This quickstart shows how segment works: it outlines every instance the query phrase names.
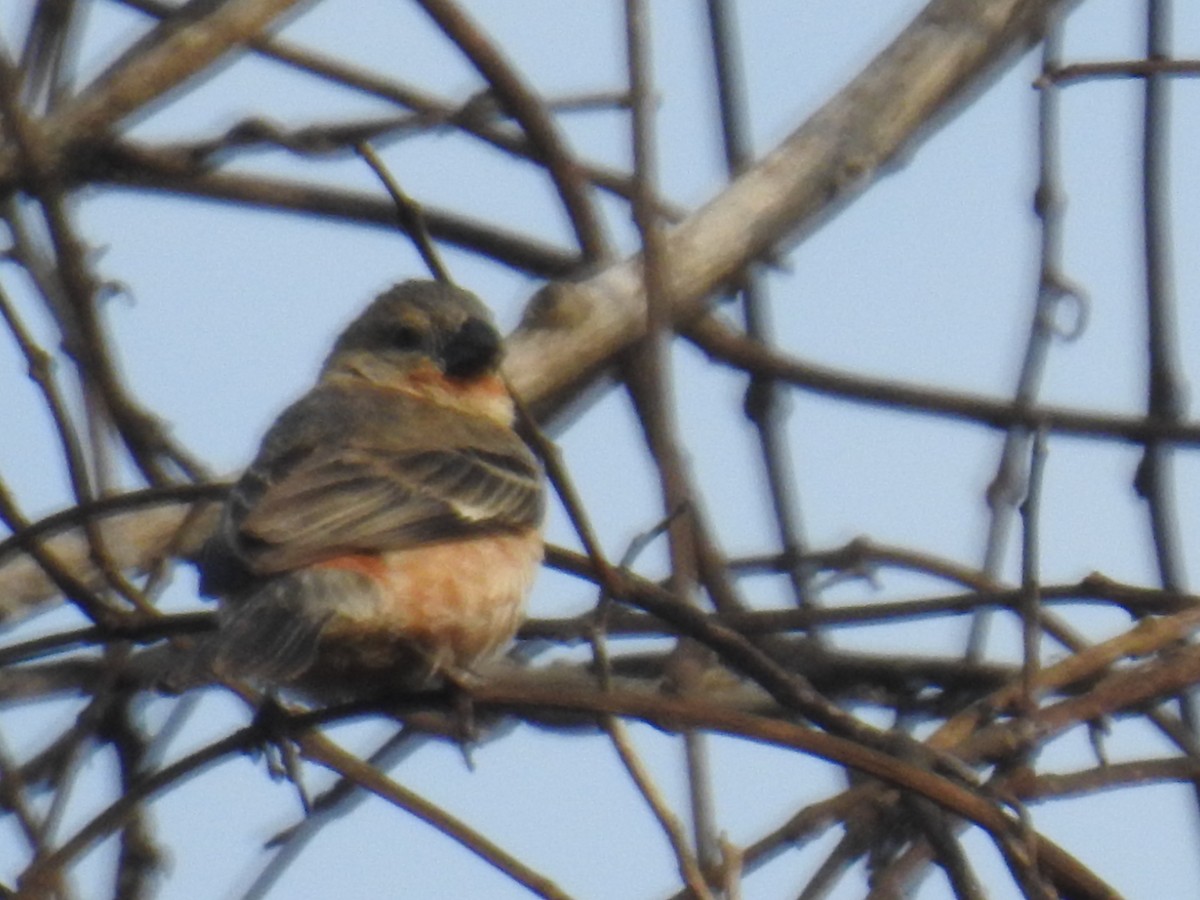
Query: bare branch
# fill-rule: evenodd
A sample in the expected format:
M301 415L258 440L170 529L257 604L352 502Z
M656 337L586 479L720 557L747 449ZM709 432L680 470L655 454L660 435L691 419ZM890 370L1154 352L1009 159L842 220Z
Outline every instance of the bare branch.
M676 323L689 321L705 308L711 294L778 243L815 226L823 216L865 190L890 161L911 150L929 133L931 121L945 122L966 90L994 72L994 67L1039 37L1048 12L1073 5L1071 0L932 0L917 18L849 84L783 142L708 203L665 235L663 279ZM644 333L646 303L638 259L630 259L574 284L557 284L535 297L513 339L508 366L510 377L539 417L552 417L621 350Z

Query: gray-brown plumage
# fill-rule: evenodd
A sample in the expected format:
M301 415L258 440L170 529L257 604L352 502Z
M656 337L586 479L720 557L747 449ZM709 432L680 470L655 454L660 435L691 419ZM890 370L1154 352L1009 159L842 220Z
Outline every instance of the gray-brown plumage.
M507 643L519 623L523 601L541 556L540 525L545 505L539 465L512 429L513 404L498 374L502 346L485 307L469 293L440 283L403 282L375 300L338 338L315 387L283 413L266 434L256 458L231 492L218 528L201 555L202 591L220 599L220 631L205 653L217 675L247 676L268 684L293 685L320 696L418 683L440 669L468 666Z

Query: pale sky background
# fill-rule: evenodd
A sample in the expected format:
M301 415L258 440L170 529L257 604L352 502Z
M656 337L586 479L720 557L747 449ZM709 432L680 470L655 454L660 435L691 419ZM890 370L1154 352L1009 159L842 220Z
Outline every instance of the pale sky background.
M787 271L769 275L777 341L799 357L857 372L1002 396L1011 395L1036 283L1037 233L1033 210L1037 52L1019 61L894 172L793 249ZM334 333L378 290L424 269L398 233L121 191L93 191L79 210L100 271L128 288L106 307L125 371L143 403L169 417L178 439L219 474L242 467L271 418L310 383ZM390 774L443 805L580 898L660 897L677 881L668 847L604 739L521 730L477 750L469 773L455 747L426 747ZM987 523L983 497L1002 439L986 429L792 393L789 427L806 538L822 550L862 535L980 564ZM1041 397L1048 403L1138 414L1145 405L1138 182L1141 85L1105 80L1063 90L1063 166L1068 210L1064 270L1088 295L1086 331L1052 348ZM916 0L744 0L739 9L755 148L768 150L841 86L924 5ZM524 890L394 807L372 800L322 833L279 883L271 897L526 897ZM261 842L300 815L293 788L266 778L262 760L237 759L194 779L153 805L173 859L160 898L236 898L263 858ZM1144 514L1131 489L1137 449L1059 437L1050 441L1042 515L1043 580L1073 581L1092 571L1150 586L1156 582ZM1034 807L1034 823L1129 897L1191 897L1200 878L1195 805L1184 788L1158 787ZM714 526L731 555L773 546L750 430L737 415L745 382L681 344L676 355L683 432ZM652 3L662 192L691 208L717 192L724 180L701 3ZM621 87L624 77L620 3L480 0L464 4L546 97ZM436 136L386 146L385 160L414 197L567 245L564 219L545 178L473 142ZM391 72L448 98L466 99L481 83L411 3L326 0L285 28L288 39ZM625 397L611 391L561 437L566 459L611 557L660 517L652 474ZM267 60L244 59L138 129L142 137L213 135L254 111L294 124L385 112L383 103L323 88ZM735 844L751 841L839 784L833 767L723 739L713 742L720 827ZM69 497L43 407L12 344L0 341L0 472L31 516L59 509ZM1174 250L1180 357L1193 383L1200 354L1199 274L1190 253L1200 242L1200 83L1180 79L1173 93ZM1067 21L1065 61L1140 57L1143 4L1127 0L1086 0ZM456 279L485 298L508 329L537 284L463 252L443 250ZM935 620L836 640L876 651L952 653L965 637L961 624ZM590 159L628 164L626 118L618 113L574 113L561 121L574 147ZM784 855L745 881L746 900L793 897L837 836ZM247 712L227 696L210 691L168 753L176 757L247 722ZM260 153L237 164L378 190L374 177L356 160L305 160ZM38 746L78 705L0 710L0 735L11 753ZM85 72L104 64L144 20L98 2L84 48ZM684 816L683 760L677 739L637 726L638 748ZM1175 457L1182 543L1195 576L1200 462L1193 449ZM545 574L534 593L531 614L559 616L587 610L596 598L577 582ZM885 573L876 590L857 580L828 591L826 602L925 595L944 586ZM1017 896L1000 859L978 833L968 841L993 897ZM1072 731L1039 760L1048 772L1091 765L1085 735ZM103 897L112 860L110 844L77 868L77 897ZM1176 3L1176 56L1200 57L1200 4ZM1117 722L1107 745L1111 760L1146 756L1160 739ZM11 54L31 3L0 5L0 33ZM12 825L0 824L0 880L11 881L20 863ZM1070 614L1092 639L1127 628L1124 616ZM66 835L109 800L81 790L60 832ZM337 736L361 751L386 732L372 723L337 729ZM196 602L192 572L180 569L167 599L179 608ZM635 246L626 213L604 201L622 248ZM557 507L547 528L550 541L576 546ZM1013 629L996 623L995 658L1011 658ZM110 783L110 759L89 759L96 788ZM147 724L161 723L170 704L154 699L143 710ZM948 897L946 882L935 873L918 896ZM651 575L664 571L660 546L639 563ZM24 288L11 269L0 269L4 289L19 296ZM37 625L49 631L75 620L63 613ZM1015 532L1006 577L1018 576ZM853 878L835 898L862 896ZM313 792L328 780L312 771Z

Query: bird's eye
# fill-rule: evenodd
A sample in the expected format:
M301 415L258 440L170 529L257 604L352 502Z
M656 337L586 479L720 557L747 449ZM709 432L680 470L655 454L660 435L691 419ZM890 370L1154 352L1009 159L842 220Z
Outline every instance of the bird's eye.
M422 345L422 334L418 329L403 325L392 328L387 337L387 342L390 347L401 350L412 350L419 349Z

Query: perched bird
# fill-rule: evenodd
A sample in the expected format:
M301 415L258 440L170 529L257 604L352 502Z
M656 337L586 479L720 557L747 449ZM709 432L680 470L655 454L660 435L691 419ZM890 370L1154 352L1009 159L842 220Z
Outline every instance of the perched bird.
M215 675L245 678L269 688L293 688L314 698L335 698L423 686L493 655L512 638L522 618L524 602L541 559L544 494L539 464L513 429L514 405L498 372L503 346L486 307L469 292L438 282L407 281L380 295L337 339L314 388L280 415L264 437L256 458L231 491L216 530L200 553L201 591L220 600L218 633L206 642L204 665Z

